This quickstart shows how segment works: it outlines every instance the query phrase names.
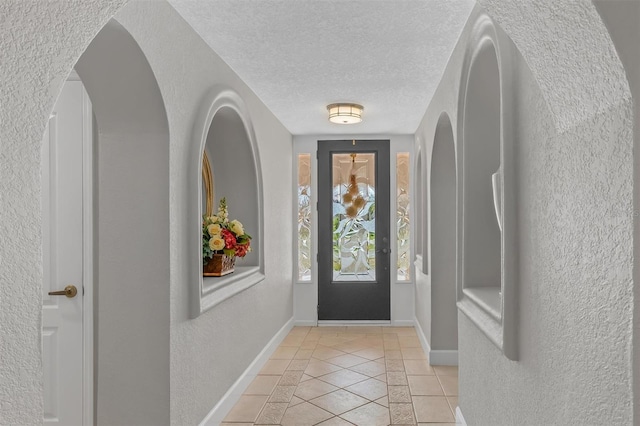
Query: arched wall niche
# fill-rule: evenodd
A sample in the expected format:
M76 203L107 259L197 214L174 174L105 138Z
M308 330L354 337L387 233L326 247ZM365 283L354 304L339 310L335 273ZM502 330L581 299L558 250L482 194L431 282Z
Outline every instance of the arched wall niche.
M264 280L263 235L263 188L258 148L254 129L245 103L235 91L226 87L215 87L205 96L200 113L194 125L194 151L190 158L191 187L190 222L189 236L193 252L190 265L192 276L190 317L194 318L234 295ZM229 210L230 219L239 219L243 224L245 229L252 237L251 245L252 251L244 258L237 260L234 273L223 277L202 277L201 217L204 207L202 173L202 162L205 149L211 165L215 193L214 208L215 214L220 199L225 196Z
M170 251L169 236L169 127L163 98L152 70L144 53L130 33L119 23L112 19L103 27L79 59L75 67L91 100L94 116L94 325L95 369L94 422L108 424L137 424L144 423L165 424L169 422L169 328Z
M458 306L509 359L517 359L517 285L516 281L517 251L516 238L515 157L514 152L515 92L512 88L515 74L515 46L487 15L480 14L473 26L463 61L458 110L458 132L460 136L457 163L457 179L460 185L457 197L458 205L457 219L458 239L457 292Z
M432 364L457 364L457 359L451 359L446 351L457 351L458 347L456 296L456 213L457 179L456 175L455 144L452 125L448 114L444 111L439 118L434 137L429 181L431 233L431 247L429 251L431 259L431 302L432 324L430 345L431 351L429 358Z

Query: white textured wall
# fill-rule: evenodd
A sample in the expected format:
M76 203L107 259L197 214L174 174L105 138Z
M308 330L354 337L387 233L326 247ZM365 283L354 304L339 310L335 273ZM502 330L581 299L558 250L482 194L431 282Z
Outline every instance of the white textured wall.
M0 1L0 118L0 423L17 425L36 424L42 421L41 312L42 289L40 183L40 150L46 122L63 83L77 59L93 37L122 4L124 0L88 0L83 2L20 0Z
M518 57L517 108L517 152L520 276L520 360L510 362L465 315L459 314L460 407L469 425L567 425L632 424L632 326L633 300L632 109L623 71L603 25L591 4L586 2L558 6L545 2L493 2L488 2L490 12L497 15L526 57ZM449 112L454 123L458 118L457 103L462 58L468 34L467 27L447 66L443 79L417 133L428 142L442 110Z
M154 72L165 102L171 135L170 174L171 344L171 423L177 425L196 424L201 421L271 338L292 316L292 219L291 168L292 154L291 136L256 96L190 28L170 5L164 2L131 2L116 17L132 34L144 52ZM204 95L213 85L223 84L232 88L244 99L253 122L262 164L265 199L265 281L231 298L194 320L188 320L188 293L197 283L188 281L186 227L188 223L184 207L194 191L188 191L186 167L197 167L186 163L193 143L192 127Z

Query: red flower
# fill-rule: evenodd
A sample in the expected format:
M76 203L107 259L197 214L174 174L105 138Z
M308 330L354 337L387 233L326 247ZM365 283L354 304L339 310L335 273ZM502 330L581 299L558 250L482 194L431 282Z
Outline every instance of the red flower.
M237 245L235 249L235 252L236 256L240 257L244 257L248 253L250 245L250 243L248 242L246 243L241 245Z
M230 250L236 248L237 241L233 233L226 229L221 230L221 235L225 242L225 248Z

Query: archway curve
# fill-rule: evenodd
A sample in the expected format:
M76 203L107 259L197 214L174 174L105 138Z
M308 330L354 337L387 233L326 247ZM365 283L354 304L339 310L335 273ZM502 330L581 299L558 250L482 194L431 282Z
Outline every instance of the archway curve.
M431 311L432 319L430 360L432 364L457 364L457 358L454 354L458 347L456 295L456 211L457 183L454 133L450 117L446 112L442 112L439 117L434 136L429 182L429 206L431 221L431 246L429 250L431 261Z
M95 419L99 422L119 424L133 424L141 422L166 423L169 418L169 354L166 336L169 332L170 249L169 236L169 126L163 98L151 67L136 40L120 23L112 19L99 32L79 59L75 67L91 100L96 128L94 134L95 156L94 228L97 237L94 241L95 286L96 300L95 350L96 354ZM130 406L134 400L137 409L122 409ZM145 341L144 348L135 342Z
M193 134L193 143L190 156L190 178L191 186L189 208L189 231L190 247L194 251L190 257L191 285L190 307L191 317L194 318L234 295L264 280L263 195L263 186L261 166L257 141L250 114L242 97L231 88L224 86L215 86L204 96L199 113L194 123ZM244 220L245 228L252 236L253 253L247 256L246 265L228 277L211 279L203 279L202 274L201 236L202 188L202 158L208 143L212 150L213 145L227 154L218 156L209 150L208 155L211 162L217 195L230 197L229 202L236 202L236 211L245 210L249 220ZM247 154L238 158L247 163L242 165L216 161L217 158L236 158L233 152L234 148L230 141L242 144L238 149ZM235 186L236 182L231 175L234 169L250 175L242 181L241 190ZM229 140L216 139L215 131L217 120L223 121L219 128Z

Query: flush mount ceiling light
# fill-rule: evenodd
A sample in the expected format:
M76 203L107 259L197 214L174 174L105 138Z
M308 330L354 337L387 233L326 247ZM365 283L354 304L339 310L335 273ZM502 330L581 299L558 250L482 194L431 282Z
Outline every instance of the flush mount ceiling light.
M335 103L327 106L327 109L329 113L329 121L333 123L342 124L354 124L362 122L362 116L363 106L351 103Z

